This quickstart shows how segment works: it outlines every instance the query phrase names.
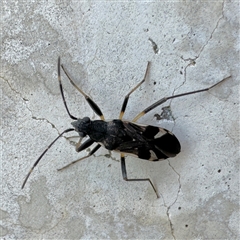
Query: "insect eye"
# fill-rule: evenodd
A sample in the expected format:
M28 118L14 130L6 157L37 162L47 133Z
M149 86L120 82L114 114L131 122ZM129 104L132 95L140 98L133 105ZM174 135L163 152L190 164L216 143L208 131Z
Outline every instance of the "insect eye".
M82 138L86 136L86 134L82 132L79 132L79 136Z
M89 123L90 122L90 118L88 117L84 117L82 120L83 123Z

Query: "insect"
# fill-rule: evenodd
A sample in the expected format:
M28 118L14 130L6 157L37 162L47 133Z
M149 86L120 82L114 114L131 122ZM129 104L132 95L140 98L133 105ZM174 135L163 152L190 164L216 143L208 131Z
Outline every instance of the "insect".
M80 139L76 146L76 151L81 152L95 143L97 144L86 156L74 161L58 170L62 170L75 163L91 156L102 146L111 151L116 151L120 153L121 165L123 179L127 181L148 181L156 194L158 198L159 196L156 189L152 182L149 178L128 179L127 174L125 160L125 155L131 155L144 160L157 161L162 160L176 156L180 151L181 147L179 142L175 135L166 129L148 125L143 125L136 123L137 120L155 108L167 101L167 100L201 92L207 91L219 84L229 77L222 80L208 88L193 91L162 98L151 105L138 114L132 121L126 121L122 120L127 106L130 95L142 84L144 83L149 70L150 62L148 62L143 80L136 85L125 97L120 111L119 119L115 119L110 121L106 121L102 112L96 103L75 84L64 67L60 62L60 56L58 59L58 80L62 99L69 117L74 120L72 123L73 128L69 128L63 131L45 150L36 161L28 173L22 185L23 189L30 175L39 162L52 145L64 134L68 132L75 131L79 134ZM88 103L95 113L99 116L101 120L97 120L91 121L89 117L79 118L72 115L69 110L66 102L62 85L60 72L61 67L71 83L85 98ZM81 140L85 137L89 138L81 144Z

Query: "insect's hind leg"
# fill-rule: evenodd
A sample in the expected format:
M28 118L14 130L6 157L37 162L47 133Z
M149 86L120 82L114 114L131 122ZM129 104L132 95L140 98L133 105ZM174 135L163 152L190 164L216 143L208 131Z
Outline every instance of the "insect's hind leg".
M147 66L143 80L136 85L125 97L122 105L121 111L119 117L119 119L122 119L125 112L126 107L130 96L141 84L145 82L148 71L149 70L150 62L148 62Z
M153 189L157 196L158 199L159 197L159 196L156 189L153 184L151 180L149 178L139 179L128 179L127 176L126 166L125 162L125 158L123 154L121 154L121 166L123 179L126 181L148 181L151 185Z
M62 63L61 66L64 72L72 85L83 95L90 106L93 110L101 119L102 120L104 120L105 119L103 114L101 110L97 104L85 93L83 92L81 88L79 88L71 78L67 71L63 65Z
M215 84L207 88L197 90L189 92L187 92L179 94L166 97L163 98L157 101L145 109L136 116L132 121L135 122L140 118L150 111L159 106L165 102L170 99L176 98L184 96L198 93L207 91L213 88L224 81L225 80L231 77L232 76L228 76Z

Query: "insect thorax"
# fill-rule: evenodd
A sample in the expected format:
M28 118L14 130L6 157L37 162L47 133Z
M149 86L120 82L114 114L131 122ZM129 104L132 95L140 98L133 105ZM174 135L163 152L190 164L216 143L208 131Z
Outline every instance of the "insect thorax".
M76 121L72 122L72 124L77 132L79 133L80 137L84 137L87 135L95 142L101 143L106 149L110 150L114 150L119 144L128 140L130 140L130 138L126 133L124 130L123 122L120 120L116 119L108 122L101 120L96 120L92 121L87 117L82 118L84 119L77 119Z

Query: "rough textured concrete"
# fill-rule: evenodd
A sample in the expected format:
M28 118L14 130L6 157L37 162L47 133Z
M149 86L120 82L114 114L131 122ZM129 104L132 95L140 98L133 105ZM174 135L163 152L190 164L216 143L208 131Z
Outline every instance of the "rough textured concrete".
M65 1L3 1L1 18L2 28L1 68L2 108L2 150L1 235L3 239L167 239L236 239L239 234L239 99L238 93L239 89L239 14L237 1L218 1L204 2L186 1L154 3L132 2ZM62 61L76 82L101 106L106 118L117 118L125 94L142 79L148 60L152 63L147 81L131 96L125 117L130 119L153 102L164 96L205 88L230 75L229 79L211 91L172 100L162 106L170 106L172 119L159 121L153 116L162 112L160 106L139 120L139 122L165 127L174 132L182 144L182 152L176 157L165 161L153 163L127 157L127 168L129 177L151 177L162 198L157 199L149 183L127 182L122 180L119 155L102 149L93 156L61 172L55 170L87 153L78 154L70 143L78 139L61 138L47 153L32 174L23 191L20 186L33 163L51 141L62 131L71 125L61 98L57 80L57 56L62 56ZM75 90L62 72L65 95L71 112L78 117L88 116L94 119L98 119L80 94Z

